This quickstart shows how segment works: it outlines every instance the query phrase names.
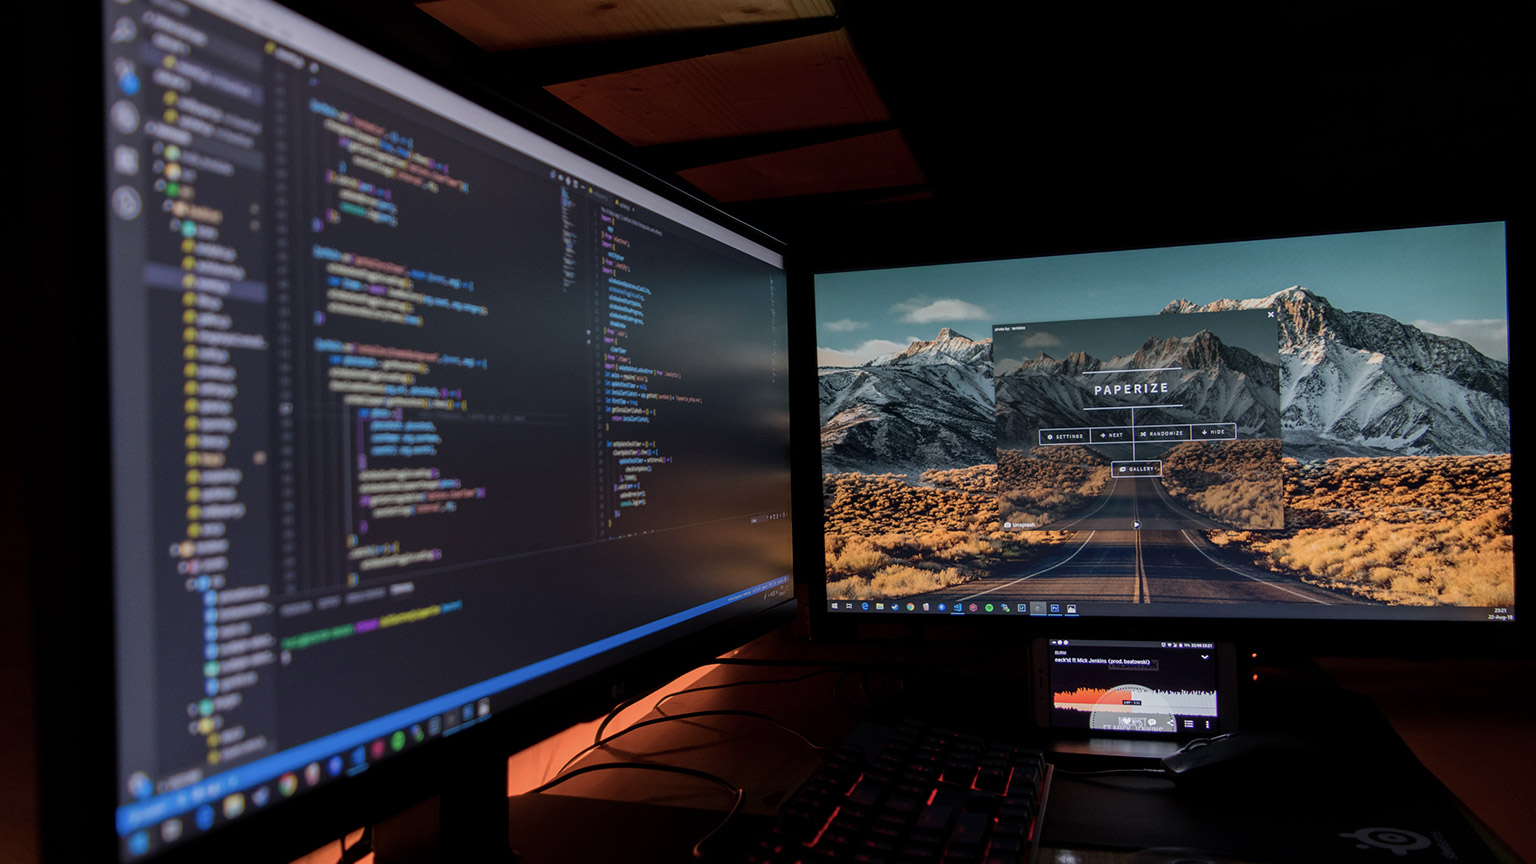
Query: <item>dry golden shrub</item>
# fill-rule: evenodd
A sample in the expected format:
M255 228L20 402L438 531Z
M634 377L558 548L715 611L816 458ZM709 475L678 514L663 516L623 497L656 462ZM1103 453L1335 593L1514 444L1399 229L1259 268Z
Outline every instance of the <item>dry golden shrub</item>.
M965 580L958 569L954 567L931 569L906 565L890 565L876 572L870 584L872 591L883 596L903 596L935 590L957 584Z
M1092 447L1075 445L1065 445L1061 446L1044 446L1036 447L1028 453L1028 458L1034 461L1065 465L1105 466L1111 460L1100 451ZM1002 451L1006 452L1023 452L1021 451Z
M1039 447L1027 454L1017 450L1000 450L996 484L998 491L999 513L1003 521L1016 524L1046 525L1066 517L1098 495L1111 479L1107 460L1096 451L1083 447L1065 446L1061 447Z
M852 577L828 582L827 595L830 599L848 599L852 600L899 597L928 592L951 586L966 581L957 568L930 569L907 565L895 564L883 568L875 573L871 579Z
M889 560L885 553L877 549L869 538L855 536L829 535L826 540L826 566L829 579L835 575L842 576L867 575Z
M1484 456L1353 458L1307 463L1284 459L1288 503L1286 531L1273 533L1211 532L1208 536L1217 546L1246 551L1254 563L1275 571L1295 574L1309 582L1387 603L1409 605L1501 606L1513 603L1513 548L1510 500L1510 458L1506 453Z
M867 475L851 473L826 475L824 479L824 502L828 531L833 533L870 534L894 531L925 532L937 530L989 531L995 528L997 507L995 496L990 493L909 485L901 474Z
M1218 442L1195 441L1183 442L1170 448L1163 458L1165 472L1186 473L1193 475L1210 474L1225 477L1244 477L1252 479L1262 479L1275 475L1275 467L1281 460L1281 443L1279 439L1253 438Z
M920 474L923 481L933 486L990 495L995 495L997 467L995 464L983 464L960 469L930 469Z
M1510 457L1507 453L1486 455L1423 457L1354 457L1307 463L1284 459L1288 523L1298 528L1351 521L1367 514L1396 521L1435 521L1445 518L1466 520L1510 504Z
M1284 521L1283 478L1278 469L1282 446L1278 439L1249 439L1229 442L1184 442L1170 449L1163 460L1164 488L1183 505L1194 511L1233 525L1251 528L1278 528Z
M976 578L1003 561L1028 560L1043 548L1066 541L1072 534L1058 531L1004 532L996 519L996 496L987 492L910 485L902 475L849 474L825 475L824 500L827 525L824 547L829 597L852 599L902 596L930 591ZM986 465L953 471L925 472L924 479L976 489L989 482L995 466Z
M1239 480L1221 484L1212 484L1199 491L1176 496L1180 502L1190 509L1226 523L1260 529L1281 526L1284 522L1284 509L1277 477L1272 485L1266 487Z

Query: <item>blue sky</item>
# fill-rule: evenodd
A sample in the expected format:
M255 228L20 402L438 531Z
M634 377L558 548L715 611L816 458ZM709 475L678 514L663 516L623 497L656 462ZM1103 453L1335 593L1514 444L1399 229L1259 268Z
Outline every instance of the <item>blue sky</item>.
M1464 339L1494 359L1508 360L1504 223L1476 224L1245 242L825 274L816 276L819 365L852 365L933 337L945 326L974 339L991 337L991 325L1155 314L1171 301L1184 298L1196 303L1264 297L1294 285L1304 286L1342 310L1378 312L1428 331Z

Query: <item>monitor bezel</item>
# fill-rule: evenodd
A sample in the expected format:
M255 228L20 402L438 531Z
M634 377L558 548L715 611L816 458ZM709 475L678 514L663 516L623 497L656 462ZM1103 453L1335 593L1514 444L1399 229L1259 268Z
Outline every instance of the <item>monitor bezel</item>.
M72 349L53 359L51 378L71 382L71 398L51 406L48 422L26 422L21 430L27 458L21 487L26 495L23 579L28 583L33 627L30 709L35 717L37 769L38 841L44 860L118 860L122 848L111 818L117 806L113 603L101 575L111 573L111 436L100 407L110 403L106 255L107 213L80 221L78 202L105 201L108 188L101 147L106 134L105 112L98 110L106 74L100 50L60 65L51 40L28 40L29 69L51 64L48 93L29 88L28 100L67 143L65 153L86 169L59 176L33 172L27 182L39 223L80 227L67 243L39 238L39 252L71 256L68 280L58 278L58 259L42 253L28 259L24 278L63 285L71 296ZM339 839L343 832L370 825L446 792L452 804L504 810L507 756L573 724L602 715L618 701L647 691L753 638L785 626L796 615L796 599L763 608L739 609L723 620L655 634L602 657L595 667L456 736L395 755L354 778L343 778L140 860L169 864L229 857L238 860L290 860ZM786 243L718 208L676 178L665 178L636 165L615 137L594 144L592 127L576 133L546 117L548 104L525 105L484 84L487 72L445 28L416 7L387 5L360 17L342 2L276 2L698 216L784 257L786 274L793 271ZM100 36L100 18L34 4L28 10L29 32ZM25 320L48 320L57 315L58 296L25 291L19 305ZM506 841L492 834L468 839L471 846ZM80 543L81 526L97 531L98 542Z

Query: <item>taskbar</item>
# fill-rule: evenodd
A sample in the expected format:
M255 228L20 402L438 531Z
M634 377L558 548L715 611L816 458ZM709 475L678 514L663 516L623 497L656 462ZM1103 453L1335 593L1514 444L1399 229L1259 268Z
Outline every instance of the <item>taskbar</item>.
M1422 607L1346 604L1307 607L1249 603L1109 602L1098 600L1046 599L989 599L982 597L943 599L899 598L827 599L826 610L831 614L1024 617L1047 618L1112 617L1165 618L1288 619L1378 621L1515 622L1515 607L1430 606Z
M867 600L828 600L828 610L832 612L903 613L957 615L976 614L1056 616L1079 616L1080 604L1057 601L1025 601L1009 602L980 600L938 601Z

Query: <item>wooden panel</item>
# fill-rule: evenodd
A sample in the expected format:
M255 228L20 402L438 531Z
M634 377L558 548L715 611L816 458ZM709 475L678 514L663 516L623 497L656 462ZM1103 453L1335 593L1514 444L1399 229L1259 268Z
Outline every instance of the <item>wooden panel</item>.
M637 69L552 86L545 89L635 146L886 120L889 115L843 30L699 58Z
M434 0L419 4L422 9L487 51L496 51L676 33L710 28L830 16L836 13L830 0Z
M922 172L897 131L890 131L722 163L680 172L681 176L721 202L735 202L816 194L924 184Z

